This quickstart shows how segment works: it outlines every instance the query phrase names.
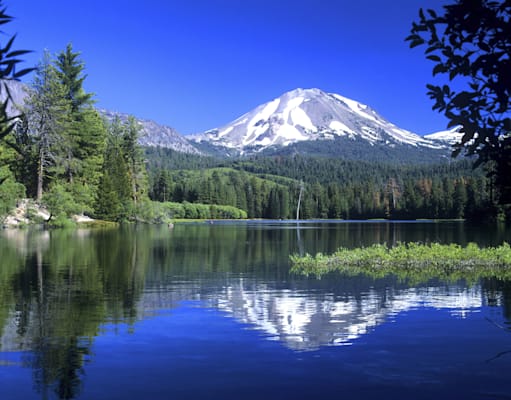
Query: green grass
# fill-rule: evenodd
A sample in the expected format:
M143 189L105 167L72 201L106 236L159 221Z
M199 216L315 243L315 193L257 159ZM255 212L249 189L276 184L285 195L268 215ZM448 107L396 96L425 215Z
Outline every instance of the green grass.
M292 255L291 260L292 265L291 272L308 276L315 276L319 278L328 273L336 272L351 275L363 274L378 278L390 275L395 275L404 280L411 281L415 283L437 278L448 281L454 281L462 279L469 281L475 281L483 277L511 278L511 246L505 242L501 246L482 248L472 242L465 247L455 244L444 245L437 243L426 244L416 243L400 243L393 247L378 244L367 247L351 249L341 248L331 255L318 254L314 256L308 254L304 256Z
M208 224L218 222L222 222L231 221L233 222L246 221L249 219L238 218L240 219L226 218L174 218L169 221L170 223L176 224L197 223L201 223Z
M101 220L91 220L93 221L88 221L80 222L76 223L77 226L81 228L115 228L119 227L119 223L117 222Z

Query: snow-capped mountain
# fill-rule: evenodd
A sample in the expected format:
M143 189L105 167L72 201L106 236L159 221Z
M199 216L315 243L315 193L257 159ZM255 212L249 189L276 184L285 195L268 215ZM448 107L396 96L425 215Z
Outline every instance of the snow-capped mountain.
M141 128L140 144L147 146L159 146L190 154L207 154L221 156L236 154L248 154L259 152L284 155L291 154L317 155L338 158L372 160L382 160L394 162L436 162L450 157L452 144L460 140L461 135L458 128L431 134L423 137L399 127L385 119L367 105L337 94L327 93L319 89L295 89L267 103L261 105L230 123L218 128L200 134L184 136L172 128L153 121L137 118ZM8 80L7 84L16 104L22 105L27 94L27 87L22 83ZM99 110L108 120L118 116L122 120L128 117L128 114L104 110ZM0 93L0 100L5 99L5 91ZM14 112L12 104L9 111Z
M453 145L460 142L463 136L461 132L462 126L457 126L448 130L441 131L430 134L424 136L425 139L439 142L443 142L448 144Z
M385 119L368 106L337 94L327 93L318 89L295 89L267 103L261 105L230 123L221 127L188 138L199 143L207 143L236 150L242 153L265 150L269 148L283 147L302 142L311 141L346 139L350 141L362 141L365 145L390 147L391 148L404 146L425 149L444 150L448 147L445 142L423 137L398 127Z

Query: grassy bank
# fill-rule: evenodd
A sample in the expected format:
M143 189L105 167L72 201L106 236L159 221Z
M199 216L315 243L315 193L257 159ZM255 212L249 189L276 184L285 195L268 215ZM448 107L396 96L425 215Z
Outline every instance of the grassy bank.
M318 254L314 256L310 255L301 256L295 255L291 256L292 267L291 272L299 274L320 277L333 271L349 275L365 274L376 278L388 275L395 275L402 279L415 282L438 278L449 281L463 279L471 281L484 277L511 278L511 248L509 244L505 243L497 247L481 248L475 244L471 243L465 247L454 244L445 245L436 243L429 244L411 243L401 243L393 247L378 244L367 247L351 249L341 248L331 255Z

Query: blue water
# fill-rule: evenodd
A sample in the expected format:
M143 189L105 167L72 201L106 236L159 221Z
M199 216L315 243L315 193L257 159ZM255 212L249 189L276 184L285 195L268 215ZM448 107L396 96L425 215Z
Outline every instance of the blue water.
M0 399L76 398L81 399L308 399L312 398L381 399L481 399L508 398L511 394L511 336L510 323L511 283L490 278L477 282L426 282L412 285L392 277L376 280L366 277L331 276L318 281L288 274L289 248L298 248L296 233L281 228L231 227L182 227L172 233L148 231L82 235L19 237L14 241L22 266L13 268L14 258L8 258L10 266L0 278L3 304L0 357ZM303 231L303 248L322 247L320 241L332 226ZM361 232L367 240L389 239L374 226ZM38 259L31 258L31 246L20 246L25 243L45 243ZM62 248L80 248L63 259ZM461 240L472 239L465 230ZM10 249L2 248L5 261Z

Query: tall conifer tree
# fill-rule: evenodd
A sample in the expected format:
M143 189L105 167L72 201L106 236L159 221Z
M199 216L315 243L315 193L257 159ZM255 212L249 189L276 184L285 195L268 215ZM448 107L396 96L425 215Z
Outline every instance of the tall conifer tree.
M66 178L71 185L70 190L81 203L91 205L95 200L102 171L104 153L106 146L106 129L102 120L98 113L93 107L92 93L86 93L82 86L87 76L84 74L85 64L80 58L80 53L73 51L72 45L68 44L65 50L60 52L57 56L55 62L58 77L65 90L65 95L71 106L70 113L71 122L67 137L68 148L65 162Z
M32 152L28 151L24 154L35 154L37 169L36 173L37 178L36 199L41 200L43 192L50 178L56 178L61 171L67 145L66 132L69 127L70 122L69 118L71 106L65 95L65 89L58 79L56 69L51 63L49 52L45 54L39 66L23 110L25 115L25 126L29 143L26 144L34 150Z
M118 119L115 119L109 126L108 130L107 143L103 164L103 173L100 179L95 207L95 216L108 220L122 220L128 218L131 196L131 188L123 145L123 141L124 127Z
M93 94L84 92L83 83L87 76L83 74L85 66L84 62L79 58L80 54L79 52L73 52L72 44L69 43L64 51L60 52L57 56L55 63L58 71L58 77L66 89L66 96L71 103L71 110L74 114L87 106L91 105Z
M131 189L131 197L135 206L142 200L148 199L148 178L144 161L142 148L139 146L138 141L140 134L140 127L137 122L133 117L129 117L127 123L124 125L123 132L122 146L125 158Z

